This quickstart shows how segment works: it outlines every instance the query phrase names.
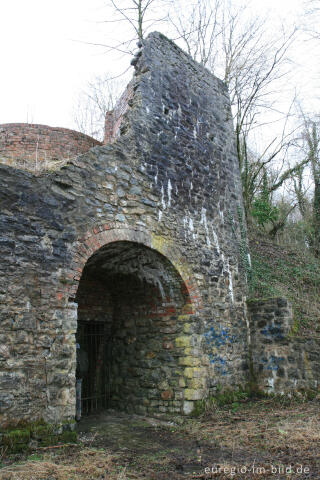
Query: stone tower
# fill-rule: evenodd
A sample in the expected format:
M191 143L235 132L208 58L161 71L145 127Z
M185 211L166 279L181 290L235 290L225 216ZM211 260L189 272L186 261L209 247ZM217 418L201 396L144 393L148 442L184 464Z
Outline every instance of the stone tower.
M205 398L220 385L232 388L247 382L247 329L245 313L245 240L239 170L227 87L160 33L152 33L144 42L135 60L135 75L114 113L108 116L108 144L95 146L87 152L40 176L6 165L1 165L1 198L0 237L2 260L0 266L1 329L0 362L0 424L4 426L23 420L32 421L42 419L51 424L71 420L75 413L76 341L89 356L89 371L84 383L84 409L89 413L97 408L112 407L140 413L191 413L195 402Z

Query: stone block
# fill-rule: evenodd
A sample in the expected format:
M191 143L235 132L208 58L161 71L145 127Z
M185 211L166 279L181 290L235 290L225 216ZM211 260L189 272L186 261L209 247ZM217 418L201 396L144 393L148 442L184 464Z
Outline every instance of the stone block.
M204 391L199 389L191 389L188 388L184 390L184 397L185 399L190 401L191 400L193 401L202 399L205 395Z
M179 365L192 367L196 367L200 365L200 359L195 357L189 356L185 356L180 358L179 359Z

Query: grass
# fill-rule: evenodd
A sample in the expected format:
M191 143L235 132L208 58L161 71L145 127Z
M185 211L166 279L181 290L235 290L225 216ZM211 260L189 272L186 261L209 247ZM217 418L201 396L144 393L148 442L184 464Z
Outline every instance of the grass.
M249 390L244 390L240 388L236 390L227 389L222 392L218 391L215 396L210 397L206 399L195 402L195 406L191 417L198 417L210 411L225 407L235 412L239 407L241 403L249 401L251 397Z
M106 478L113 480L124 479L122 467L117 467L113 461L116 457L101 449L88 448L83 446L72 450L62 448L57 451L53 452L49 450L41 455L36 454L30 455L26 461L22 463L15 463L0 470L0 480L43 480L48 478L56 480L84 480L90 478Z
M311 253L290 247L285 247L277 245L265 239L256 236L251 238L250 246L252 261L252 272L250 284L250 296L253 298L262 298L278 296L283 296L287 297L293 306L295 325L294 333L320 334L320 261L314 257Z
M254 462L257 466L266 467L271 464L278 465L295 465L302 464L310 469L312 474L307 477L292 476L288 478L320 478L319 450L320 436L319 399L271 397L253 400L248 398L238 398L239 406L235 412L233 406L235 397L228 396L220 399L222 404L214 406L199 418L187 419L183 425L176 425L174 429L167 425L145 423L137 429L135 417L126 416L102 417L96 424L92 423L94 437L83 436L82 443L77 446L37 451L25 458L9 457L2 461L7 464L0 470L0 480L165 480L176 480L214 478L222 479L231 478L218 473L213 477L204 477L205 468L217 462L222 466L239 468L245 465L250 466ZM254 480L262 478L287 478L270 475L259 476L249 475L232 477ZM118 426L119 441L113 444L112 439L116 434L115 430L108 431L108 421ZM118 444L126 444L127 448L119 449Z
M257 443L265 450L273 452L284 448L284 440L293 449L297 451L307 451L312 444L319 445L320 439L320 421L318 413L319 402L297 402L293 400L286 404L281 403L280 398L271 398L245 404L236 413L231 410L218 410L206 416L203 420L204 425L201 431L214 433L215 441L226 448L233 448L234 438L238 438L236 442L246 448L254 450Z

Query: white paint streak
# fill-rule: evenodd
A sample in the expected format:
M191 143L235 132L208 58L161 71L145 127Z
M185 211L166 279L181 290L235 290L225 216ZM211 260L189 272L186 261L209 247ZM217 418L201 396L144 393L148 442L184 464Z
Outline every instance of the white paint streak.
M172 206L171 205L171 195L172 187L170 179L168 181L167 191L168 195L168 207Z
M177 136L180 129L180 127L178 126L176 127L175 128L175 137L174 135L175 142L177 140Z
M197 131L195 126L193 130L193 135L196 140L197 137Z
M207 246L210 247L211 245L211 241L210 241L208 225L207 223L206 210L205 208L202 208L201 213L201 217L200 224L202 224L204 226L206 237Z
M228 288L232 302L233 303L234 303L234 299L233 286L232 274L230 268L229 262L226 260L225 259L224 254L222 254L221 257L223 261L224 269L227 272L228 276L229 283Z
M164 195L164 189L162 185L161 190L161 203L164 211L166 209L166 205Z
M212 226L212 232L214 243L215 246L219 255L220 255L220 247L218 237L213 228Z
M184 232L185 236L185 240L187 240L187 227L188 221L187 217L184 217L183 220Z
M274 390L274 378L269 378L267 379L268 385L269 388L270 386L271 390Z

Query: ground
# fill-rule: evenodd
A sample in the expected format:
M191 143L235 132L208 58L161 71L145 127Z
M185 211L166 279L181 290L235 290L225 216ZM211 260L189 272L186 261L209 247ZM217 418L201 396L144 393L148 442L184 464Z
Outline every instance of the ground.
M137 480L223 479L320 479L320 433L319 400L306 401L281 398L253 400L244 398L225 406L212 406L198 418L189 419L173 418L168 420L129 415L113 411L107 411L97 416L88 417L79 423L79 443L61 448L50 447L35 449L20 455L10 456L3 453L0 480ZM293 474L284 474L283 467L293 466Z
M289 299L293 307L295 326L294 333L301 336L319 335L320 329L320 259L315 258L309 250L285 245L278 245L260 233L250 230L250 250L252 262L252 269L250 281L250 297L255 298L261 298L283 296Z

